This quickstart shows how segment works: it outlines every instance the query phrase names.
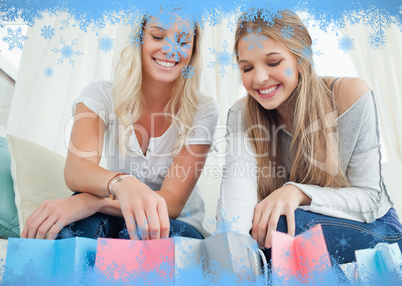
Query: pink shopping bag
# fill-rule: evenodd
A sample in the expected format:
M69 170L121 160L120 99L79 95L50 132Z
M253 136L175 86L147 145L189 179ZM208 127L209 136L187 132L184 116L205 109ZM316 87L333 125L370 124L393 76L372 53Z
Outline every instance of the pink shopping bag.
M295 279L304 284L312 279L312 275L317 275L317 273L323 273L331 267L331 265L321 225L316 225L304 233L303 233L295 237L292 237L285 233L274 231L272 239L272 264L274 273L273 278L277 283Z
M172 284L174 281L174 238L153 240L146 240L142 241L138 240L110 239L98 238L95 266L96 271L100 272L108 280L117 280L142 285L146 284L150 285L165 284Z

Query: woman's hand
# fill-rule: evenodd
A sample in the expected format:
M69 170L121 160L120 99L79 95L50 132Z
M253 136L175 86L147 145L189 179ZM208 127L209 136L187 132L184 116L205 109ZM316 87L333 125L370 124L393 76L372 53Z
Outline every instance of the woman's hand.
M165 238L169 237L170 224L167 206L165 199L156 192L152 190L147 186L133 177L129 177L115 184L113 190L117 197L120 204L121 211L126 223L127 229L131 239L145 239L143 240Z
M76 195L65 198L44 201L31 215L27 220L21 235L22 238L33 238L44 239L48 233L48 239L55 239L62 228L75 221L79 221L92 215L97 212L100 206L102 205L101 200L105 200L104 199L94 195L86 193Z
M251 235L259 244L262 247L270 248L272 244L272 231L276 230L279 219L281 215L285 215L287 220L288 234L294 236L295 234L295 220L294 213L299 205L305 205L310 203L311 199L298 188L293 185L286 185L273 192L263 200L255 207Z

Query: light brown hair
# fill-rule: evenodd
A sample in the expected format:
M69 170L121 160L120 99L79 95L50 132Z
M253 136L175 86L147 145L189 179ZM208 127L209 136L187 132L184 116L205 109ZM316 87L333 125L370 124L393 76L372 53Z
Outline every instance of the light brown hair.
M329 85L329 79L319 77L314 70L312 58L312 40L305 26L297 15L289 11L283 11L268 24L261 16L258 11L254 20L247 20L247 14L243 14L239 19L235 35L235 50L237 48L239 41L251 31L259 30L263 36L270 37L283 45L296 56L299 79L297 86L287 101L288 105L294 107L293 136L291 147L288 155L293 157L293 161L290 176L290 181L298 183L318 185L324 187L340 188L348 185L347 179L341 168L338 153L336 126L337 110ZM258 197L260 201L277 189L283 186L286 178L275 176L264 176L261 172L264 166L283 166L282 155L278 136L271 137L269 141L255 139L267 137L266 130L273 130L279 127L277 110L265 110L252 96L247 95L246 112L246 123L249 130L248 135L251 140L256 157L259 172L258 177ZM294 34L290 37L284 37L282 33L285 26L291 27Z

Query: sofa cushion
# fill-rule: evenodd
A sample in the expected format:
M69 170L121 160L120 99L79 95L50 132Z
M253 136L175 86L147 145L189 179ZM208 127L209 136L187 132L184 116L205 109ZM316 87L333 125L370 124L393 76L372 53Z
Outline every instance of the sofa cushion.
M18 213L18 219L21 232L26 220L39 206L45 200L70 196L72 193L65 184L64 173L65 158L58 154L43 147L24 139L9 135L7 135L9 149L11 157L11 172L14 183L15 203Z
M13 237L19 237L19 229L17 209L14 201L15 199L14 191L13 186L13 182L10 169L11 165L10 157L7 145L7 139L0 136L0 198L0 237L4 238Z
M384 163L382 166L384 180L387 190L392 202L395 209L401 221L402 218L402 194L401 190L402 180L402 162L393 162L391 163Z

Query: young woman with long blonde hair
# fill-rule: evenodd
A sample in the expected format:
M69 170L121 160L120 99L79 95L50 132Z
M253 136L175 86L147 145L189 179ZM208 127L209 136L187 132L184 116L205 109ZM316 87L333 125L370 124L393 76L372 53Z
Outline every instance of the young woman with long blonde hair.
M76 101L73 108L75 116L65 170L66 185L77 193L71 197L45 202L29 217L21 237L36 238L62 238L70 235L90 237L115 237L137 239L156 239L176 235L200 238L209 235L204 223L205 210L200 191L196 183L212 143L214 130L217 120L217 106L213 100L199 93L199 79L201 71L200 44L200 31L198 25L188 22L186 30L183 19L178 18L167 26L154 17L145 17L135 34L138 44L130 44L123 50L116 69L114 82L98 81L90 84ZM103 146L107 163L107 170L99 166Z
M373 93L363 81L357 78L321 78L315 72L312 59L311 37L299 17L288 11L284 11L268 24L259 13L240 16L235 35L235 48L243 84L247 91L247 97L237 102L229 111L227 125L227 146L225 171L221 187L217 218L220 223L230 224L234 231L251 235L264 248L271 249L271 232L277 230L294 236L318 224L322 225L329 253L338 257L341 262L354 261L354 250L371 247L380 242L398 243L402 247L402 228L381 176L381 159L377 116Z

